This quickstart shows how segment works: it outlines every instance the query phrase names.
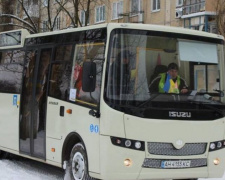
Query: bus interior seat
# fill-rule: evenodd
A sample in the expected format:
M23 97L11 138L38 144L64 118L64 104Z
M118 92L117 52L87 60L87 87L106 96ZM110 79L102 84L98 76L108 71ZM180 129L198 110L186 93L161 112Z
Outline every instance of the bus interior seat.
M167 66L163 65L156 65L156 66L152 75L150 79L150 84L160 73L164 73L167 72Z

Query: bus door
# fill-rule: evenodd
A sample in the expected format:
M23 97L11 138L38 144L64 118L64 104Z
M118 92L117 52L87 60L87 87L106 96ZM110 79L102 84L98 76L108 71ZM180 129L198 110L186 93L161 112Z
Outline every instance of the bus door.
M21 98L20 123L20 152L36 157L43 159L45 159L46 154L45 153L45 142L46 130L45 126L46 116L46 110L47 92L46 94L47 86L47 81L49 73L49 66L52 52L52 48L48 48L44 49L35 49L26 51L25 65L23 77L23 86Z

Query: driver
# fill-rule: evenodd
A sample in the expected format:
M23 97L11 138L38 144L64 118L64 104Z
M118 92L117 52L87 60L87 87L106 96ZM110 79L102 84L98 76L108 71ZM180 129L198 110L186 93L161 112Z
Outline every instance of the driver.
M168 66L168 70L166 73L162 73L152 81L149 87L150 91L150 93L178 93L176 94L180 93L184 94L188 92L188 87L186 81L178 75L178 71L179 69L177 64L175 63L170 63Z

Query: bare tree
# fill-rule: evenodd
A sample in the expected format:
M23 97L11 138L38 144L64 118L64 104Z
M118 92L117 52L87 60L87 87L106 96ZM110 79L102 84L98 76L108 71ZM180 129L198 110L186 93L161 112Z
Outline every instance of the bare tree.
M98 5L105 4L108 0L0 0L0 7L3 9L0 15L0 27L5 27L1 30L8 30L13 29L16 27L27 29L31 33L37 33L43 30L39 26L42 12L46 12L46 17L47 21L46 26L47 27L46 31L53 31L57 23L57 19L61 12L69 17L71 24L68 26L74 28L80 26L87 26L89 21L90 14L97 4ZM82 10L86 16L80 18L79 14Z
M91 13L92 10L93 12L93 8L94 8L98 5L104 4L110 1L111 0L68 0L63 4L58 1L60 0L56 0L59 5L63 10L69 17L71 21L71 25L72 27L76 27L80 26L80 27L88 25ZM71 3L73 8L73 11L69 11L65 6L69 3ZM82 19L81 18L79 15L79 14L82 10L83 11L85 15L84 17L86 18Z
M216 13L217 11L216 22L219 35L220 34L224 36L225 36L225 0L217 0L216 5Z
M37 11L38 7L37 0L27 1L29 0L0 0L1 5L4 10L0 16L0 26L11 27L12 30L14 26L15 27L18 27L26 29L32 33L37 33L38 31L37 20L39 16L39 11ZM18 9L22 10L23 13L19 14L16 12ZM5 7L10 7L8 8L3 8ZM36 8L36 12L35 10Z

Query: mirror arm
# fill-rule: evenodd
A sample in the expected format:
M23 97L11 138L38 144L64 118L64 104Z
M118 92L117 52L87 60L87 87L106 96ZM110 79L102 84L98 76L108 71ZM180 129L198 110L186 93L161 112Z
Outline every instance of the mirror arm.
M100 116L100 115L99 111L97 111L93 109L92 108L89 112L89 116L90 115L94 117L99 118Z

